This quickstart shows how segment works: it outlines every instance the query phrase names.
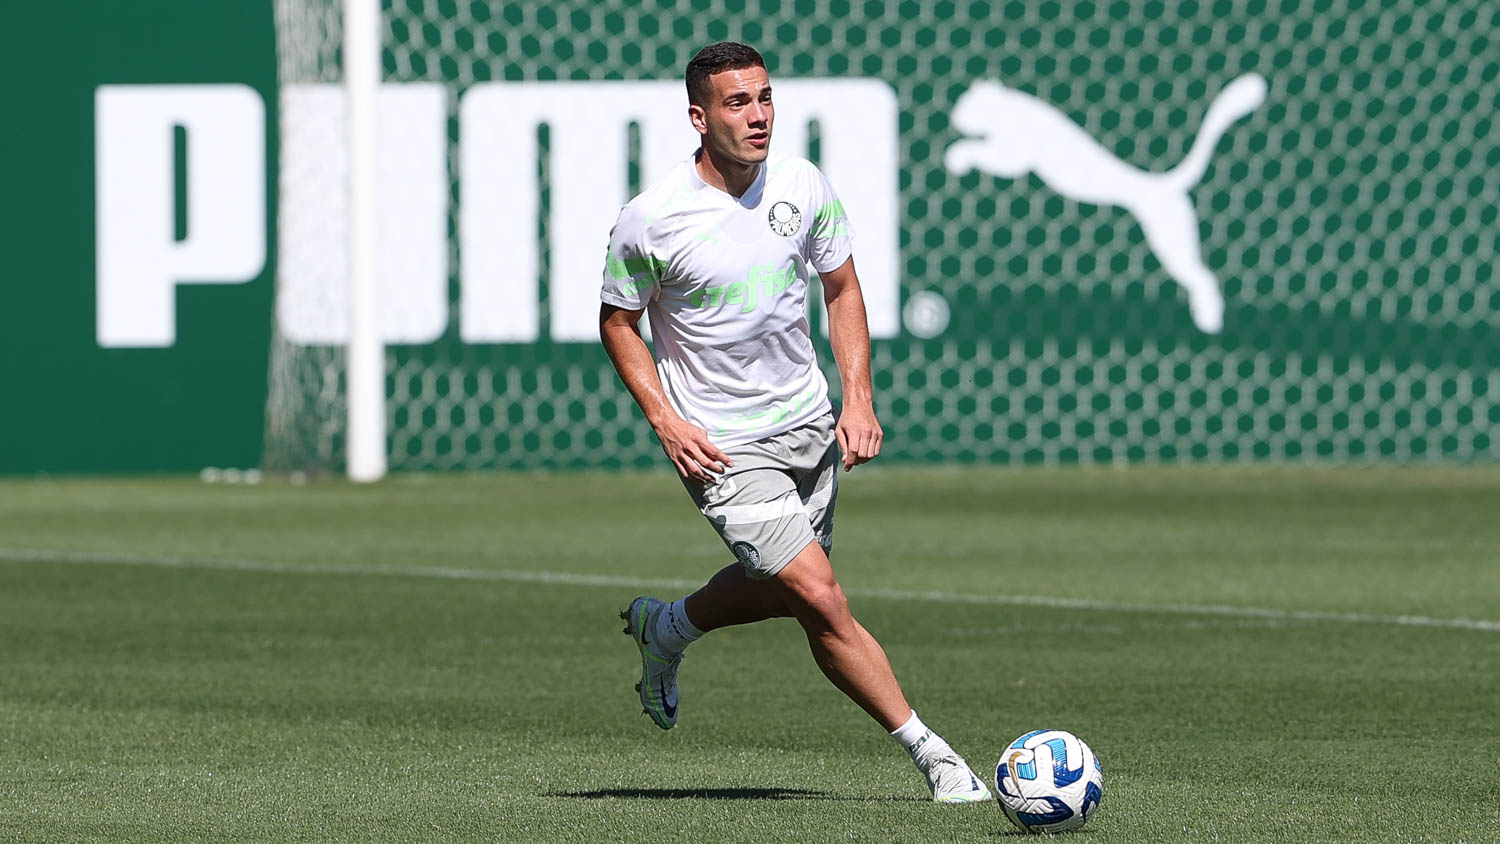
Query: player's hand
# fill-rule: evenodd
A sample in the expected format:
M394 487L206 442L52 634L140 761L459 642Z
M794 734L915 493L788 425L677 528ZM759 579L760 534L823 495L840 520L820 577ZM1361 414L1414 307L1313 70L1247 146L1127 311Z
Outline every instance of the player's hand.
M845 405L834 430L843 455L843 463L846 473L855 466L867 462L880 454L883 437L883 431L871 407Z
M704 430L684 420L678 419L666 423L655 430L665 452L682 477L706 484L714 483L733 462L728 456L711 442Z

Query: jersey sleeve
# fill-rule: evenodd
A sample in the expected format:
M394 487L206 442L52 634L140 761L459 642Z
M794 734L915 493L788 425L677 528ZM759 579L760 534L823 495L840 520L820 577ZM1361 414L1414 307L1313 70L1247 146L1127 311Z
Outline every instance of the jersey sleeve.
M605 264L600 298L602 302L629 310L642 310L658 293L666 264L651 251L646 223L642 214L628 204L622 211L611 233Z
M853 233L843 206L833 188L821 171L814 166L811 170L812 183L813 217L809 237L809 261L813 269L818 272L831 271L843 265L851 256L853 248Z

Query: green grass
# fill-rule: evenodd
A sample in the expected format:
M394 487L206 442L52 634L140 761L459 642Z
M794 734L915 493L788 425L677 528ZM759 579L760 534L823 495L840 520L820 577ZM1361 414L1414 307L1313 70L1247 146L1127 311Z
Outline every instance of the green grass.
M211 486L187 479L0 481L0 840L621 840L991 841L1009 829L996 806L933 806L900 749L817 673L796 624L784 620L713 633L688 652L679 728L662 734L641 714L632 689L639 663L614 614L641 590L676 596L729 558L669 475L403 476L367 489L336 483ZM979 768L992 766L1005 742L1034 727L1069 728L1091 743L1105 766L1105 802L1078 841L1500 841L1500 468L1334 469L934 470L869 468L844 476L835 562L856 614L883 643L914 706ZM1050 607L1029 598L1085 601Z

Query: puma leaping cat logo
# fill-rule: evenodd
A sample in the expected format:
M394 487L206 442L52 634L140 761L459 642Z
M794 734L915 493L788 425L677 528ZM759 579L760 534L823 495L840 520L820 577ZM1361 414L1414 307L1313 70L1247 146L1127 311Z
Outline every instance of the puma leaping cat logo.
M976 81L958 98L950 123L969 138L957 141L945 151L946 169L959 174L976 169L1001 178L1017 178L1033 171L1053 190L1077 202L1124 207L1140 224L1149 245L1167 272L1187 291L1192 318L1200 331L1217 334L1223 326L1224 301L1217 278L1203 262L1199 240L1198 218L1188 191L1201 180L1217 143L1234 122L1255 110L1266 98L1267 84L1261 76L1249 73L1231 82L1211 103L1198 134L1184 160L1168 172L1146 172L1118 159L1054 106L994 81Z

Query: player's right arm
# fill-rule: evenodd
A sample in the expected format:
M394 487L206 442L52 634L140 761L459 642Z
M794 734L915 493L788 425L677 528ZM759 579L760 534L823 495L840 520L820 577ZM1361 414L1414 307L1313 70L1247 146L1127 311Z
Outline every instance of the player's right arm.
M611 232L601 288L600 338L620 377L651 424L666 454L683 478L710 484L730 461L710 440L705 431L682 418L666 397L651 354L636 326L647 304L659 295L667 267L654 248L649 221L634 201L623 208Z
M709 484L733 462L710 441L705 431L683 419L668 402L655 368L652 356L637 327L643 310L631 310L607 303L601 304L600 325L601 340L618 374L653 428L666 454L682 477Z

